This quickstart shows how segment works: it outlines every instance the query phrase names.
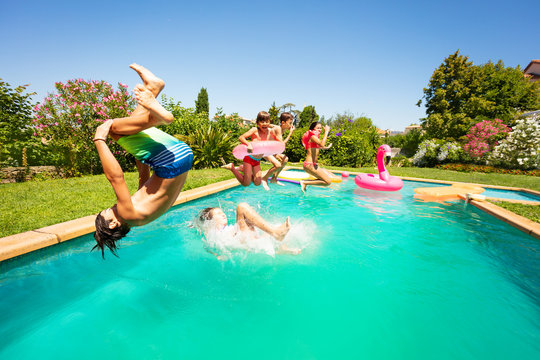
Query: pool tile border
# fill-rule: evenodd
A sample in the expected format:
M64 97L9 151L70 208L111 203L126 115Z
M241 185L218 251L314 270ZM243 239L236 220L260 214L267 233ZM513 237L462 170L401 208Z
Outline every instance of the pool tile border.
M8 236L0 239L0 262L9 259L72 239L95 231L94 223L95 215L89 216L53 225L34 230ZM540 224L520 216L489 202L474 200L470 200L472 205L530 235L540 239ZM179 196L172 206L174 206L209 195L229 189L240 185L236 179L231 179L181 192ZM540 196L540 192L529 189L481 184L475 184L483 187L507 190L521 191ZM403 180L446 184L463 183L459 182L408 177L401 177ZM539 202L518 200L486 198L495 201L506 201L537 205ZM284 169L298 169L302 171L302 167L288 166ZM459 197L466 202L466 195L464 194ZM342 173L345 171L335 170L330 171L337 173ZM360 172L348 172L352 175L360 174Z
M0 262L6 260L34 251L66 241L84 235L94 232L95 228L94 224L96 215L93 215L29 231L0 238ZM173 205L174 206L231 188L240 185L236 179L231 179L185 191L181 193Z

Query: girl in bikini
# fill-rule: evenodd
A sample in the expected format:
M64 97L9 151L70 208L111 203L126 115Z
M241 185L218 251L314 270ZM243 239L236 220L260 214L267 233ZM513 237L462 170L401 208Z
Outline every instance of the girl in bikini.
M231 170L240 183L244 186L249 186L252 182L256 186L261 185L262 174L261 176L260 162L263 157L263 154L250 154L245 157L244 156L242 168L243 174L231 163L227 164L221 167ZM239 137L239 141L247 146L248 152L251 153L253 150L251 143L257 141L278 140L270 130L270 116L265 110L258 113L256 121L257 127L252 128ZM251 142L248 141L249 138Z
M306 159L303 164L303 167L306 172L316 178L315 180L304 180L300 181L301 189L304 194L308 185L316 185L329 186L331 183L331 177L327 171L318 166L317 161L319 149L328 149L332 145L326 146L327 139L330 128L327 124L324 128L325 132L322 140L319 138L322 126L319 122L313 122L310 126L308 131L302 136L302 141L307 151Z

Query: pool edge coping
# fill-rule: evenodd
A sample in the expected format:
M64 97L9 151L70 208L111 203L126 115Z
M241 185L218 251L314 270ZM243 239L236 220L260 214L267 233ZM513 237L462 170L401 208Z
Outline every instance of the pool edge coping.
M95 231L94 224L96 215L88 216L52 225L37 229L0 238L0 262L14 258L28 253L85 235ZM534 237L540 239L540 224L491 203L477 200L470 200L471 204L485 212ZM172 207L209 195L217 193L240 185L236 179L230 179L181 192ZM526 192L540 197L540 192L531 189L502 186L471 183L482 187ZM399 177L407 181L427 182L445 184L459 184L464 182L407 177ZM336 173L348 172L354 176L363 172L350 172L342 170L329 170ZM284 170L292 169L303 170L302 168L294 166L286 166ZM509 199L485 198L494 201L506 201ZM509 202L526 203L528 201L515 200ZM462 194L459 199L466 201L466 195Z

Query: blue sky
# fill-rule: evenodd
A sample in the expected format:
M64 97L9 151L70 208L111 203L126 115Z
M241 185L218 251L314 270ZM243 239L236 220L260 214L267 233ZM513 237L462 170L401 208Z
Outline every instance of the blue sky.
M219 106L227 113L237 112L242 116L253 119L259 110L267 110L274 101L279 105L289 102L296 104L298 109L314 104L318 114L327 117L346 111L367 116L380 128L399 130L425 116L424 109L416 106L431 75L447 56L458 50L476 64L501 60L508 66L525 68L531 59L540 59L540 30L535 19L540 9L539 1L388 1L377 3L370 1L196 1L88 1L18 1L0 0L0 77L12 85L30 84L29 91L38 92L33 101L41 101L57 81L80 78L127 83L131 90L140 80L128 66L132 62L143 64L167 82L163 93L191 108L201 87L207 87L212 115Z

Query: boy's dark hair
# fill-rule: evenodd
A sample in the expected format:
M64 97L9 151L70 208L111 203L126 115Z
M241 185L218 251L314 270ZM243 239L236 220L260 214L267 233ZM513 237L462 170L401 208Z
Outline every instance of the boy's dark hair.
M280 116L280 122L285 122L289 120L294 120L294 118L292 114L288 112L283 112Z
M203 209L199 214L199 220L201 221L212 220L213 216L212 211L216 208L212 207L210 207Z
M319 123L318 121L313 121L315 122L312 122L309 128L309 130L314 130L315 128Z
M264 111L260 111L257 116L256 121L256 123L258 123L262 121L270 121L270 116L268 112Z
M92 249L92 251L97 248L102 251L102 256L104 259L104 250L105 246L108 247L113 255L118 256L116 253L117 247L115 242L125 236L130 230L130 226L124 222L121 226L111 229L109 228L110 220L107 220L99 213L96 218L95 222L96 232L94 233L94 237L97 243Z

